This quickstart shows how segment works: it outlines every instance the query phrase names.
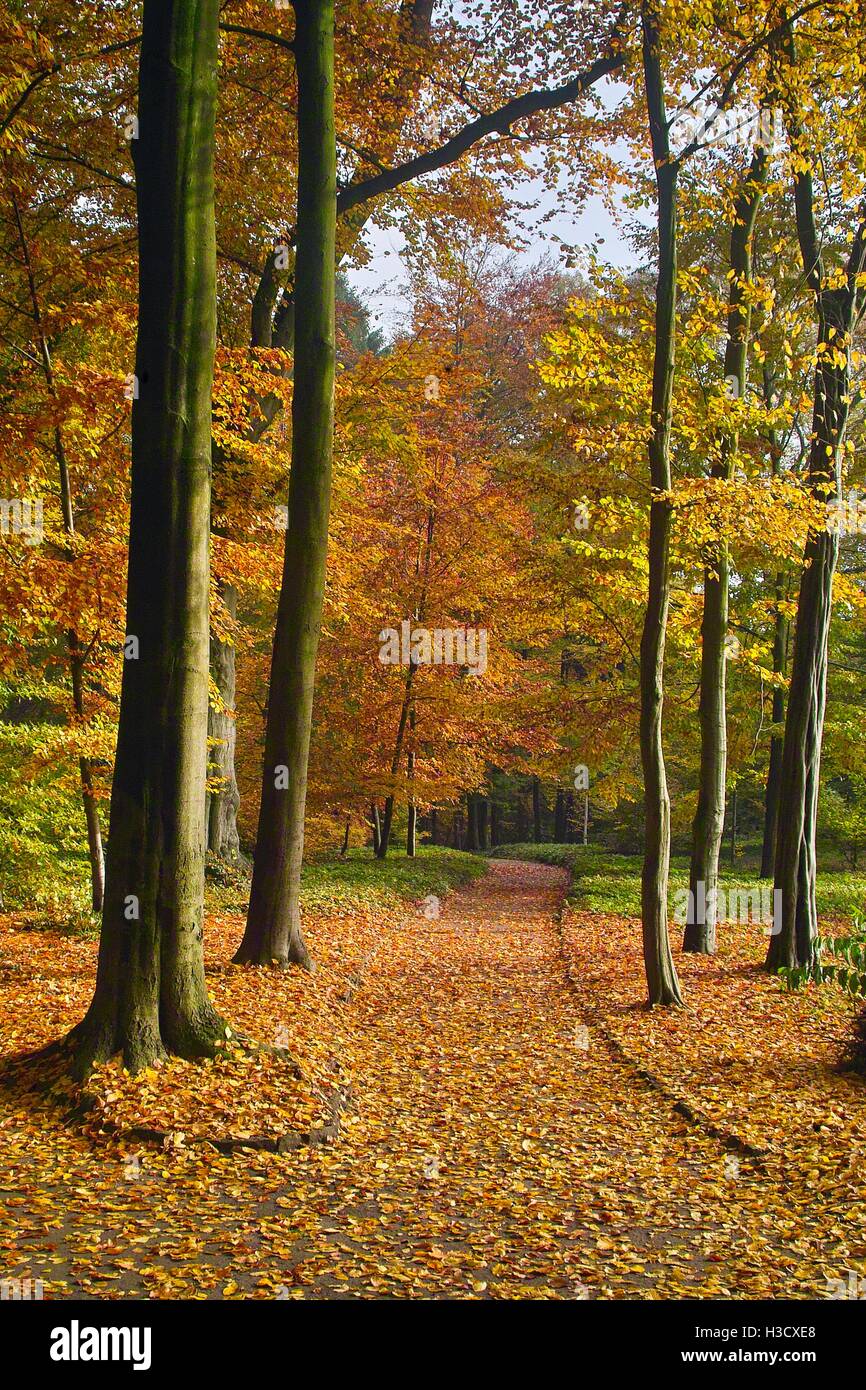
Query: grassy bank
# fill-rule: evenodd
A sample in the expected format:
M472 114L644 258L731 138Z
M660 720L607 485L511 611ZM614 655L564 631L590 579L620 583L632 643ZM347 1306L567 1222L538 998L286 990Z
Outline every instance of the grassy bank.
M491 853L496 857L531 860L567 868L573 876L569 899L576 908L633 917L639 916L641 859L638 855L617 855L591 846L525 843L502 846ZM866 911L866 874L843 871L819 872L817 883L818 912L824 917L848 917ZM723 863L720 874L720 882L726 893L758 893L762 887L767 892L773 887L769 880L760 880L746 869L740 872ZM674 856L671 861L670 902L673 911L676 893L688 891L688 859L684 856Z

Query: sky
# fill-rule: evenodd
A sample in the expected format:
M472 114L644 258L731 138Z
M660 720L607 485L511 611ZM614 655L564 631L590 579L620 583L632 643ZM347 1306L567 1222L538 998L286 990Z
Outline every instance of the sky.
M600 196L592 196L578 216L569 208L527 234L526 213L518 213L516 220L530 244L528 250L516 252L517 260L531 266L550 255L565 266L557 236L573 246L588 246L595 242L598 258L619 268L634 268L635 254ZM404 243L398 228L376 226L375 215L367 225L365 235L374 255L364 268L352 268L347 273L347 279L369 309L374 324L389 338L406 322L412 309L406 270L402 258ZM557 196L538 179L535 189L538 205L532 221L538 220L556 208ZM623 94L622 83L606 78L596 89L605 107L612 110ZM625 151L617 147L614 152L624 158ZM520 192L527 197L527 185Z
M404 243L398 228L379 228L372 219L365 234L374 253L366 267L348 270L347 278L370 311L373 322L389 339L403 325L411 309L407 274L402 258ZM530 238L530 248L516 253L517 261L531 267L550 253L562 262L562 254L555 235L573 245L585 246L597 241L599 258L619 268L631 268L635 262L633 253L601 198L597 196L589 199L585 209L577 217L570 212L556 215ZM540 195L537 217L556 207L556 197L547 190Z

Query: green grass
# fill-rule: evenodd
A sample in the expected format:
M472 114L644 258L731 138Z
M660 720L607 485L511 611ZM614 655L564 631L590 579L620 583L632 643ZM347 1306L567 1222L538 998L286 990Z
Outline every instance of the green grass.
M425 846L419 848L416 859L409 859L399 847L382 862L374 858L369 848L350 850L345 860L338 857L317 860L304 866L302 878L302 910L347 910L360 904L372 908L392 908L403 902L421 899L431 894L442 897L450 890L481 876L485 871L484 861L479 857L446 848ZM230 887L213 887L209 889L209 899L225 911L245 912L249 888L248 882L237 881Z
M638 855L618 855L590 846L528 843L502 846L491 852L494 857L531 860L567 868L573 876L569 899L576 908L626 916L639 916L641 859ZM847 917L866 911L866 874L843 871L819 872L817 883L817 903L819 914L825 917ZM720 873L720 881L726 893L737 892L757 893L762 886L766 891L773 886L768 880L761 880L746 870L738 872L723 864ZM688 860L686 856L673 856L671 860L670 899L672 908L677 894L688 889Z

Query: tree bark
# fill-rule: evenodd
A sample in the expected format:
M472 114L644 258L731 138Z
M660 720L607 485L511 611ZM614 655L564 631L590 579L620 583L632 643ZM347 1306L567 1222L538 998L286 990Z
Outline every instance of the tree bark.
M670 592L669 555L671 525L670 433L675 355L677 267L677 164L671 159L659 50L659 30L648 6L642 12L643 62L648 113L657 184L658 264L650 437L648 451L652 490L648 566L648 598L640 651L640 742L645 791L645 844L642 874L642 930L649 1005L680 1005L682 998L670 947L667 918L670 841L670 806L663 751L662 730L665 643Z
M683 939L683 950L712 955L716 949L718 869L725 813L727 744L726 731L726 668L730 563L727 543L723 538L705 565L699 712L700 746L698 801L693 823L689 889L689 912ZM766 180L767 152L759 146L751 160L744 184L735 200L729 258L731 274L724 370L726 384L734 381L737 399L745 394L750 315L751 250L756 218ZM719 460L711 469L711 476L730 481L737 453L737 434L729 431L719 439ZM703 922L698 920L697 903L704 903Z
M292 457L284 563L272 660L262 788L250 904L245 934L234 960L240 963L294 963L313 968L300 927L300 880L315 669L324 593L331 485L335 364L335 282L336 160L334 104L334 0L297 0L295 50L298 86L298 185Z
M203 931L208 691L210 448L216 281L213 168L219 6L217 0L145 0L139 79L139 136L134 145L139 227L139 288L136 369L140 393L132 408L132 486L126 631L139 637L139 658L124 662L116 763L111 798L105 899L95 993L87 1016L71 1035L79 1075L119 1050L131 1071L152 1063L167 1051L189 1057L212 1054L226 1032L205 991L202 938Z
M413 783L415 768L415 755L414 746L410 746L407 756L407 782L409 790L407 813L407 857L416 857L417 813L417 808L414 797L413 788ZM416 721L416 712L413 704L410 714L410 730L414 736L414 732Z
M773 878L778 820L783 742L782 736L774 732L771 736L765 796L764 820L760 877L766 879ZM773 672L779 682L786 677L790 634L790 624L782 606L788 596L788 585L785 573L780 571L776 576L773 654ZM772 720L775 728L781 728L785 717L785 693L780 683L774 686L772 701ZM781 468L782 445L775 431L770 433L774 477L778 476ZM769 368L764 368L764 396L767 406L771 405L773 396L773 382Z
M479 850L478 818L478 809L477 798L474 793L469 793L467 797L467 818L466 849L471 852Z
M556 794L554 814L554 843L566 843L567 837L567 809L566 794L562 789L558 789Z

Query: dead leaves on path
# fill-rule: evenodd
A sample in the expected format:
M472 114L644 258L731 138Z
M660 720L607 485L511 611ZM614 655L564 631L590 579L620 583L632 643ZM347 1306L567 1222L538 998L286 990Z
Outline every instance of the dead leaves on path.
M225 1056L206 1066L174 1061L134 1079L111 1064L89 1084L98 1101L81 1124L63 1126L57 1105L6 1089L0 1093L0 1268L5 1276L42 1277L49 1298L75 1295L292 1299L316 1297L824 1297L828 1279L866 1268L860 1191L853 1164L863 1154L863 1093L831 1070L849 1004L788 995L751 970L749 950L725 946L718 961L679 960L692 1009L648 1015L643 1009L639 948L634 923L567 916L561 941L555 918L565 883L560 870L501 862L429 921L421 913L319 912L307 922L318 973L240 969L229 964L242 925L237 918L211 918L206 938L209 986L219 1009L239 1032L286 1049L303 1070L298 1082L279 1058L236 1053L229 1038ZM6 1054L46 1043L79 1018L90 997L95 945L6 922L0 937L0 1016ZM768 1150L773 1172L739 1161L624 1067L604 1039L608 1028L645 1070L660 1072L669 1088ZM337 1088L353 1096L335 1143L288 1153L217 1153L208 1136L308 1128L324 1121ZM116 1130L141 1125L165 1130L164 1145L117 1141Z

